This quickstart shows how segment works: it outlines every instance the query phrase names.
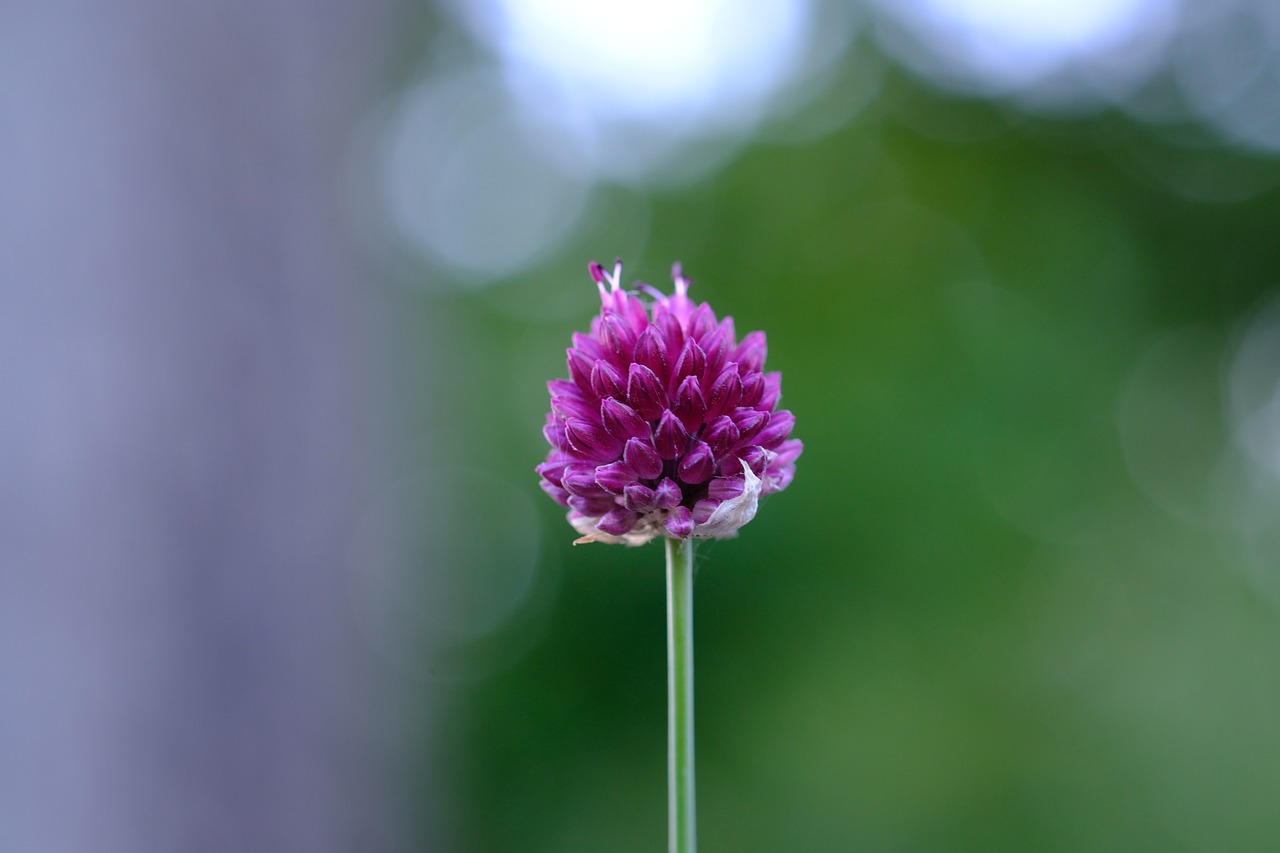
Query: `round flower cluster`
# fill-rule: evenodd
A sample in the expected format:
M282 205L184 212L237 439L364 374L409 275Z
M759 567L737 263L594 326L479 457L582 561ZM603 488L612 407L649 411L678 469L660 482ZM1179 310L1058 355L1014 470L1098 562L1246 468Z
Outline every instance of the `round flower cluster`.
M620 289L621 262L609 273L593 262L589 268L601 294L602 308L588 334L576 333L567 352L569 377L548 382L552 406L543 431L552 448L545 462L537 467L543 490L568 509L568 521L583 535L579 541L625 542L636 546L659 535L677 538L728 538L755 516L759 496L782 490L791 482L802 443L790 438L795 416L778 408L781 374L762 372L767 347L764 332L752 332L737 341L731 316L719 322L707 303L695 304L687 296L689 280L674 266L675 295L669 297L646 285L636 286L654 300L647 305L636 293Z

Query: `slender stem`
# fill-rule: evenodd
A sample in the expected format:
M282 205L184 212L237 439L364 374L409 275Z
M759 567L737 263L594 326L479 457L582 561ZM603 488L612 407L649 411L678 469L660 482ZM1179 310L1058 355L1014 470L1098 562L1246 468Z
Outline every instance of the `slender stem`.
M669 848L672 853L696 853L694 749L693 708L693 653L692 586L694 544L692 539L678 540L666 538L668 638L669 808Z

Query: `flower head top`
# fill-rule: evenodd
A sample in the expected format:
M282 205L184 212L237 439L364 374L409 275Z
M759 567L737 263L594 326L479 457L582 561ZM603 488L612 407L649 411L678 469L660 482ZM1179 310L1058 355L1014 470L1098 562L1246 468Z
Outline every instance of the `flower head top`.
M678 539L731 537L755 516L759 496L785 489L792 479L802 443L790 438L795 416L779 408L780 373L762 373L766 352L765 334L756 330L737 341L731 316L719 321L707 303L695 304L688 296L689 281L677 263L673 270L675 293L670 297L645 284L636 286L653 300L647 304L636 293L621 289L621 261L609 273L594 261L589 268L601 295L602 307L588 334L576 333L567 352L569 377L548 382L552 406L543 432L552 447L545 462L537 467L543 490L569 510L568 519L585 541L643 543L661 534Z

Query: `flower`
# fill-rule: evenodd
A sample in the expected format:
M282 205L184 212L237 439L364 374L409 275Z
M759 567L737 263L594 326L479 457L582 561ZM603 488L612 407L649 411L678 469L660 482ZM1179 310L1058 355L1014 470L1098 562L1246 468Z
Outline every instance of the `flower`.
M759 497L788 487L802 443L789 437L795 421L791 412L777 408L780 397L780 373L762 373L767 348L764 332L752 332L737 341L731 316L719 322L707 303L696 304L687 297L690 281L674 266L675 295L669 297L643 283L636 286L653 299L648 305L635 293L620 289L621 261L610 274L594 262L588 267L602 297L601 313L592 321L590 334L575 333L567 355L569 378L549 381L551 408L543 431L552 449L538 469L543 490L568 509L568 522L583 535L579 540L639 545L661 534L678 539L731 537L755 516Z

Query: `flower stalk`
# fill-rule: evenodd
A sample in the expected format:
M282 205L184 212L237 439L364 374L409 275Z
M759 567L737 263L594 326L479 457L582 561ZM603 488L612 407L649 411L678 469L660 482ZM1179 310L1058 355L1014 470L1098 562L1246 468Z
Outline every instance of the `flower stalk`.
M666 538L668 654L668 693L669 853L695 853L696 843L693 702L693 644L692 587L694 540Z
M804 445L791 437L796 418L780 406L781 374L763 370L767 349L764 332L753 331L738 339L732 316L719 319L709 305L689 298L690 281L677 263L672 270L674 293L669 295L638 281L633 289L622 288L620 260L611 271L594 262L587 267L600 295L601 307L586 333L575 333L566 352L568 377L548 382L551 406L543 430L551 449L538 470L542 490L567 509L567 521L581 535L574 543L599 542L638 546L662 536L666 546L668 627L669 835L670 853L696 853L693 705L692 558L696 540L732 538L755 517L761 498L788 488Z

